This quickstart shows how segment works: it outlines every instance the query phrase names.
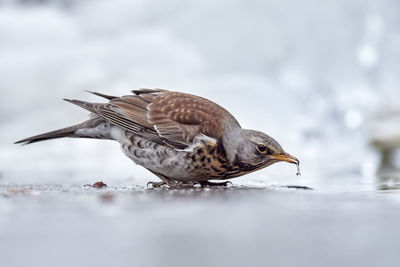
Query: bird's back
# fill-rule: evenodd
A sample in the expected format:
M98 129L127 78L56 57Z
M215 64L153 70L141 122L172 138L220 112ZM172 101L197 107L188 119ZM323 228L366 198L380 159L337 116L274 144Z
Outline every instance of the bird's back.
M179 149L185 148L191 145L195 137L201 134L220 140L226 130L240 126L234 117L225 109L211 101L201 97L189 94L164 90L149 90L144 89L133 91L134 95L128 95L120 97L115 97L98 94L109 99L109 103L92 103L75 100L67 100L86 109L114 125L160 144L166 144Z

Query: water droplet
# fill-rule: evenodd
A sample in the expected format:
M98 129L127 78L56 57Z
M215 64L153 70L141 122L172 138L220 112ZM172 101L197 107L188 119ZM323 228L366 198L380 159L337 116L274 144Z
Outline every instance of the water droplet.
M301 176L300 167L300 163L298 163L296 164L297 168L297 171L296 176Z

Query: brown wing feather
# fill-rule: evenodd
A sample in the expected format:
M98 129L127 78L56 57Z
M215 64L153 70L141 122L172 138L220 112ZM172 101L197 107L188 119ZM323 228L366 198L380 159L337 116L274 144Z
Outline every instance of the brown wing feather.
M225 130L226 125L230 123L234 123L240 126L230 113L215 103L200 97L188 94L176 92L165 92L152 99L152 104L149 104L147 116L149 123L153 124L160 135L175 142L186 143L191 143L194 137L201 133L216 139L220 139Z
M216 104L206 99L196 96L188 94L176 92L172 92L160 89L143 89L134 91L134 95L130 95L117 98L112 98L107 104L90 103L79 101L71 101L95 113L114 124L128 130L159 143L166 143L177 148L183 148L189 146L195 137L201 133L216 139L220 139L226 128L226 125L233 123L240 127L238 123L230 113Z
M210 106L210 103L205 103L205 101L198 97L186 94L173 92L168 92L154 99L148 107L148 121L155 126L158 133L169 140L172 140L176 142L189 144L195 136L201 133L205 134L211 137L218 138L221 136L217 129L221 128L217 125L217 118L213 118L208 115L203 108L206 105ZM214 124L214 131L213 132L208 129L210 124Z

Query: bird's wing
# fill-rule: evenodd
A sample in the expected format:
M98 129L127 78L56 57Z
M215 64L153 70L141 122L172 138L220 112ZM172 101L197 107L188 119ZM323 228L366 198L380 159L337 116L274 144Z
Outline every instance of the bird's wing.
M75 100L69 100L69 101L87 109L105 119L113 124L159 143L165 143L177 148L184 148L192 144L193 138L201 133L208 136L219 140L224 132L228 124L233 123L239 125L232 115L227 111L213 102L200 97L188 94L158 89L144 89L132 91L134 94L110 99L109 103L91 103Z

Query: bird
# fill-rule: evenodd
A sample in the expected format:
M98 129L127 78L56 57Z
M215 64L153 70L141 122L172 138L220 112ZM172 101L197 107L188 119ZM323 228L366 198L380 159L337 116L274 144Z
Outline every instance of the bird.
M77 100L63 99L90 112L90 119L78 124L68 127L19 140L15 144L29 144L46 140L66 137L79 138L88 138L112 140L118 141L124 154L137 164L142 166L158 177L161 181L148 183L154 188L164 186L175 188L199 184L203 186L225 186L229 184L228 179L235 178L259 170L281 161L296 164L299 172L299 159L285 152L281 145L274 139L263 132L242 128L234 116L221 106L205 98L187 93L171 91L163 89L133 89L131 94L118 97L91 91L87 91L108 101L104 103L96 103ZM214 182L219 180L224 182Z

